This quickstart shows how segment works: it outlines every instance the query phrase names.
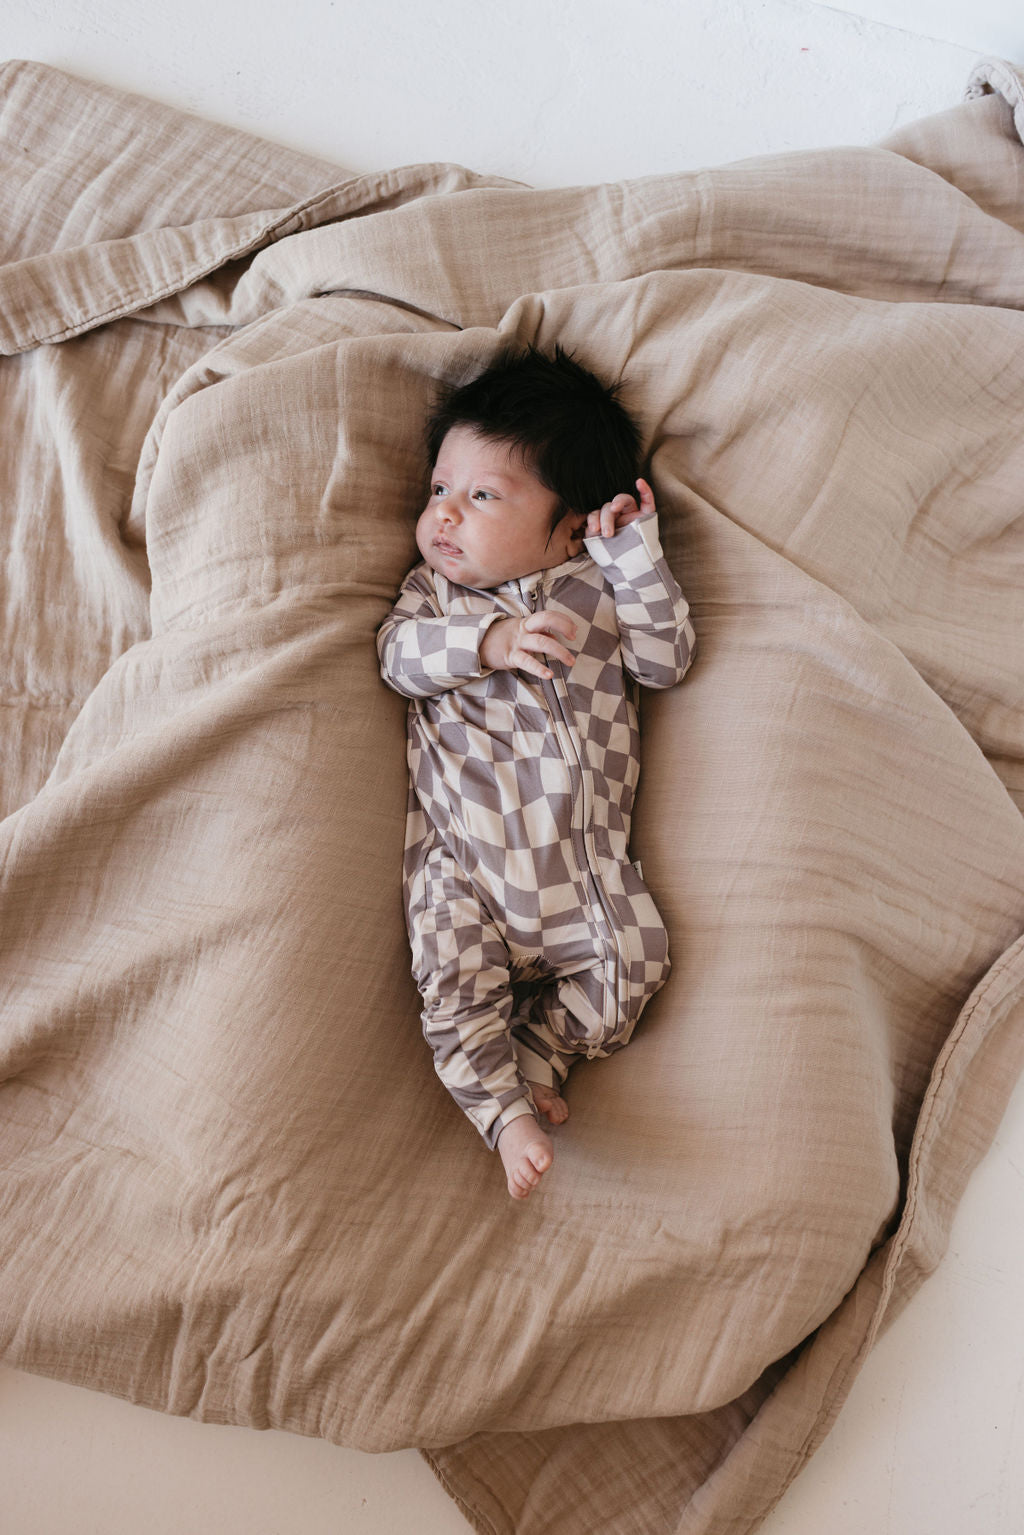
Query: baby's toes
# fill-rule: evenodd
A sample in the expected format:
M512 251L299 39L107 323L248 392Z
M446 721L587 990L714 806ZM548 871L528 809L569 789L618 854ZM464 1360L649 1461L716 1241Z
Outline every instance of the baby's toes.
M547 1119L549 1123L561 1123L568 1118L568 1106L554 1088L531 1082L529 1084L538 1113Z
M540 1180L540 1174L525 1156L510 1172L508 1182L509 1189L513 1196L519 1198L526 1198Z
M549 1150L541 1143L534 1143L527 1147L525 1153L515 1166L509 1176L509 1187L515 1198L525 1198L537 1187L544 1172L551 1166L553 1159Z

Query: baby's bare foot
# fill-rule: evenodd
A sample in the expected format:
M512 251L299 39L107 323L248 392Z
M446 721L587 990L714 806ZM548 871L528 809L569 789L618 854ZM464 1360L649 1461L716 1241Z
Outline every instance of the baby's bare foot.
M553 1141L537 1123L531 1114L518 1117L505 1126L498 1136L497 1146L507 1177L509 1193L514 1198L525 1199L539 1183L544 1172L552 1165L554 1158Z
M563 1123L569 1116L568 1104L554 1088L531 1081L527 1082L531 1090L537 1110L542 1115L546 1117L551 1124Z

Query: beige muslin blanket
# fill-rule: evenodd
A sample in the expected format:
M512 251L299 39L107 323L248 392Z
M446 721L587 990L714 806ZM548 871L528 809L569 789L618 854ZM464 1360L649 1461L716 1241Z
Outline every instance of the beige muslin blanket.
M0 921L0 1345L9 1364L213 1422L274 1426L369 1450L421 1446L475 1529L488 1535L737 1535L754 1529L824 1435L875 1335L939 1259L963 1183L990 1141L1024 1054L1024 163L1021 81L1006 65L980 68L965 103L873 147L801 153L611 185L540 191L437 164L360 176L37 64L0 70L3 736ZM693 608L699 656L685 687L642 699L643 762L633 848L670 930L674 969L626 1052L577 1068L554 1173L524 1206L508 1200L499 1166L435 1078L420 1032L399 894L405 798L404 705L379 679L373 635L415 553L423 412L440 381L469 377L508 339L567 345L599 372L626 375L625 401L644 424L666 553Z

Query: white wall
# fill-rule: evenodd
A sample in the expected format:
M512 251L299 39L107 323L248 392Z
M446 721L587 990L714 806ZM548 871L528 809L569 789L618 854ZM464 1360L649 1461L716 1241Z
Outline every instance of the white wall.
M1024 60L1024 9L1017 0L956 0L856 0L851 4L837 4L835 9L917 34L958 44L1010 59Z
M0 44L6 57L29 56L144 93L363 171L419 160L448 159L543 186L693 168L765 152L877 139L900 123L953 104L960 97L974 50L909 36L800 0L520 0L391 0L364 6L341 0L0 0Z

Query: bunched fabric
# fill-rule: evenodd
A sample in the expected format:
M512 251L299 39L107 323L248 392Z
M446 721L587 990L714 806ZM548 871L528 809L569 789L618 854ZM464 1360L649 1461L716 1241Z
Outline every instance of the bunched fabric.
M205 1420L286 1429L373 1451L419 1446L481 1535L740 1535L755 1528L828 1430L872 1342L940 1259L963 1185L993 1136L1024 1054L1024 517L1024 159L1021 81L1008 65L983 66L966 102L872 147L804 153L612 185L540 191L439 164L357 175L36 64L0 70L0 350L3 702L0 857L0 1350L9 1364ZM473 377L509 342L564 346L601 375L624 378L623 403L643 424L665 558L690 605L700 649L682 687L642 692L643 767L629 846L667 930L673 966L626 1050L573 1067L572 1112L544 1186L524 1204L511 1201L424 1051L400 896L407 801L404 701L382 683L373 639L415 557L414 514L423 497L420 426L439 386Z

